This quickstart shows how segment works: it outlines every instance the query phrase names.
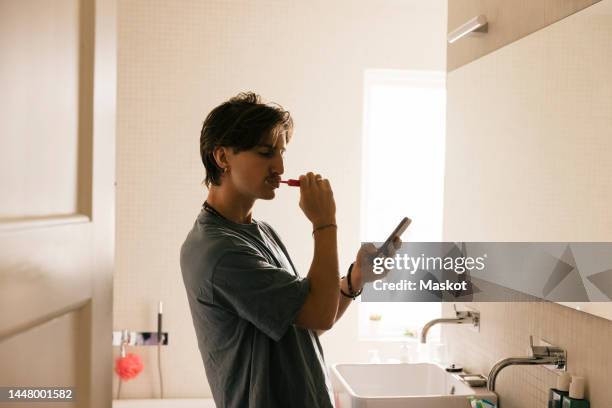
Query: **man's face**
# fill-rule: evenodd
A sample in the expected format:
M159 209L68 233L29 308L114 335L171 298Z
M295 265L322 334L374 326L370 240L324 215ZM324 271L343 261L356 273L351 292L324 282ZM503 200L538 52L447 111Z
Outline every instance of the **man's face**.
M269 200L275 198L275 189L279 187L281 176L284 172L283 159L286 143L286 137L284 131L276 137L270 135L262 140L260 144L249 150L234 153L229 148L228 157L228 162L230 166L229 178L236 189L241 193L247 197L257 199L264 199Z

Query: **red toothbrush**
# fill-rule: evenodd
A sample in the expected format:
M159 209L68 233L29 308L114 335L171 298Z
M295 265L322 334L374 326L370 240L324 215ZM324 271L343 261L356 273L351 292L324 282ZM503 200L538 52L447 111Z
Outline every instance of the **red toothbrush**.
M289 179L287 180L280 180L280 183L285 183L289 186L298 187L300 186L300 181L295 179Z

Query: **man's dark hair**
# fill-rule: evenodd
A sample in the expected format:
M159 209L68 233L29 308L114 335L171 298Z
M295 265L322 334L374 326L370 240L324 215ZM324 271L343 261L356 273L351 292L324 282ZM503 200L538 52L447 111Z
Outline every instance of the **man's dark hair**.
M284 110L280 105L262 103L260 96L251 92L239 94L213 109L206 118L203 124L200 137L200 155L206 171L205 185L209 187L211 183L216 186L220 185L220 177L223 171L216 163L213 153L217 146L232 147L234 153L250 149L261 143L264 139L272 133L276 135L285 134L287 144L291 138L293 127L293 121L289 112Z

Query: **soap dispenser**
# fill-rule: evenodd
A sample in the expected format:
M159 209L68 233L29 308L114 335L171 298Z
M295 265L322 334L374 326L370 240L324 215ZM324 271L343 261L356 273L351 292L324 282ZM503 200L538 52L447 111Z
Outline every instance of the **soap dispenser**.
M562 408L562 403L563 397L569 396L570 379L571 378L568 372L562 372L557 379L557 383L556 388L551 388L549 391L549 395L548 408Z
M585 382L583 377L572 376L570 385L569 390L569 396L564 396L562 401L562 408L589 408L590 404L588 400L584 399L584 394Z

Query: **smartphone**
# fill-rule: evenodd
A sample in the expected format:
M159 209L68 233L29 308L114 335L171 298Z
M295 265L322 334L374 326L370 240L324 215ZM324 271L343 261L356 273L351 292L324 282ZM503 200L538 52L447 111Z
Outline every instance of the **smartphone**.
M387 255L393 248L393 242L396 237L400 237L411 223L411 219L407 217L404 217L379 249L377 255Z

